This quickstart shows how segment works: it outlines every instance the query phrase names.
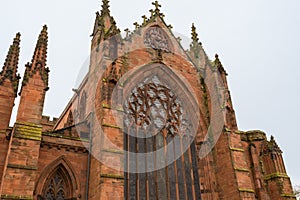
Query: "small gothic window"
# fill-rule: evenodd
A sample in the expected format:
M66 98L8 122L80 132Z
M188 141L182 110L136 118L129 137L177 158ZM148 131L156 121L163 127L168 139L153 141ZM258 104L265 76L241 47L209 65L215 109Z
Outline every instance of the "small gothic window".
M49 177L44 187L43 193L43 197L39 197L39 199L48 200L63 200L67 199L69 194L68 195L67 191L69 188L68 183L62 170L60 168L54 172L51 177Z
M162 28L158 26L154 26L152 27L151 27L146 31L144 39L144 44L148 47L150 47L157 50L161 50L169 52L170 50L168 39L168 37Z

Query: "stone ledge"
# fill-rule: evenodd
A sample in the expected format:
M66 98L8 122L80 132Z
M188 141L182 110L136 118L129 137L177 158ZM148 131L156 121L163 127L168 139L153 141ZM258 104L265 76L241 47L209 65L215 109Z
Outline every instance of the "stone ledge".
M1 197L1 199L8 199L12 200L10 199L25 200L33 200L33 197L31 196L14 195L6 194L2 194Z
M234 167L234 170L242 172L250 172L250 170L245 168L240 168Z
M296 199L296 196L293 194L281 194L281 197L294 198Z
M8 164L7 167L10 168L18 169L33 170L37 170L37 167L33 166L20 165L14 164Z
M238 191L241 192L254 193L256 192L252 189L242 188L238 188Z
M123 175L115 174L101 174L100 177L105 178L118 179L122 179L123 181L124 177Z
M109 124L102 124L103 127L107 127L114 128L122 130L122 128L118 126Z
M102 107L106 109L110 109L122 112L124 112L123 108L119 107L111 107L110 105L106 104L105 105L103 102Z
M37 141L41 141L41 137L38 137L26 135L18 134L14 134L14 136L15 138L24 139L32 140Z
M65 139L78 141L89 142L89 139L86 139L78 137L67 136L59 134L51 133L42 133L42 136L46 136L60 138Z
M238 148L230 147L228 148L232 151L244 152L244 149Z
M122 154L123 156L124 152L125 151L114 149L104 149L101 151L109 153Z
M290 177L286 174L282 173L275 173L267 175L264 177L264 180L269 180L277 178L288 178Z

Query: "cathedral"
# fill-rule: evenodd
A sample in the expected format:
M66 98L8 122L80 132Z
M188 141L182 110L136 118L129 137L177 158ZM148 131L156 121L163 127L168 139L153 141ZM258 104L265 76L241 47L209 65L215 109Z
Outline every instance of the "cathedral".
M227 73L217 54L213 60L209 59L199 40L196 28L192 23L190 45L188 49L183 48L181 39L173 34L171 25L166 24L159 2L155 1L148 16L144 15L142 23L135 23L135 30L127 30L122 36L110 11L108 0L103 0L101 10L97 12L92 34L90 60L88 71L78 88L73 88L74 95L58 118L52 118L43 115L44 100L49 87L48 82L50 70L47 66L48 36L46 24L41 30L32 59L25 66L25 72L23 76L18 75L18 65L21 35L17 33L9 49L0 76L0 199L45 200L156 200L197 200L296 200L290 179L286 172L281 150L272 136L269 140L264 132L258 130L246 131L239 130L227 81ZM15 123L10 121L15 99L19 94L21 102L17 105L17 117Z

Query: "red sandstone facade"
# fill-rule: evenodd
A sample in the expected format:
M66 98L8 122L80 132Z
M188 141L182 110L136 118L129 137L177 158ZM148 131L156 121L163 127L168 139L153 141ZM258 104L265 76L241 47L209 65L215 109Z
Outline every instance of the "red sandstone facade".
M217 55L214 61L209 60L200 43L194 25L192 27L192 40L189 51L183 49L178 38L172 34L171 26L167 26L159 9L160 5L156 2L149 18L145 17L142 25L136 24L136 29L122 37L109 10L108 0L104 0L101 13L97 13L93 34L89 71L60 117L51 121L47 117L42 115L45 97L48 87L48 78L49 70L46 65L48 35L46 25L40 33L32 61L26 65L26 69L19 92L21 100L18 106L17 119L12 128L9 126L12 109L17 95L20 76L17 74L20 38L18 33L10 48L0 76L0 199L89 199L93 200L120 199L194 199L212 200L223 199L233 200L244 199L277 200L296 199L293 192L290 179L286 172L280 149L273 138L267 140L265 133L258 131L240 131L237 126L226 78L226 73ZM146 157L143 162L136 157L137 153L148 153L162 148L162 154L156 153L154 157ZM141 134L153 134L148 138L136 138L128 133ZM165 161L164 167L146 171L153 166L157 166ZM185 122L190 129L182 129ZM154 135L153 124L158 130ZM143 168L143 173L134 173Z

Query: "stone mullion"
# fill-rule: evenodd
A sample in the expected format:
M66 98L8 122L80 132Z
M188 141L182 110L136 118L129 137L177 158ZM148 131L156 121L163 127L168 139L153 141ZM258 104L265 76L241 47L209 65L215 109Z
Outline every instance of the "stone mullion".
M185 184L184 175L182 169L182 164L183 166L182 159L181 143L181 139L180 136L174 136L176 137L175 142L175 155L180 155L178 159L176 161L177 170L178 182L178 187L179 199L186 199L185 193L186 194Z
M193 199L193 194L191 176L190 160L189 151L189 136L185 135L184 137L183 135L182 144L183 142L182 146L183 150L184 164L185 180L187 199L189 199L189 200Z
M145 143L145 138L138 136L137 137L137 145L138 149L137 156L137 165L139 173L137 174L138 176L138 191L139 191L138 195L139 199L143 200L146 199L146 160L144 156L146 152ZM143 132L141 131L137 131L138 134L143 134ZM141 155L142 154L144 155Z
M170 164L167 166L168 178L168 183L169 183L168 187L169 199L172 200L176 199L176 187L175 164L174 143L174 136L170 135L169 134L166 140L167 140L167 147L166 160L167 164Z
M157 173L157 192L158 196L157 199L167 199L167 195L166 180L165 168L160 168L162 169L158 169L156 173ZM165 160L164 142L164 138L161 132L156 135L156 158L155 160L158 165L158 167L164 166L165 164ZM163 151L160 150L164 149L163 150ZM157 167L156 168L157 170Z
M155 170L154 172L155 166L155 147L154 149L155 143L155 136L154 136L146 139L147 153L148 151L147 158L147 163L148 163L147 167L148 171L147 175L148 187L148 193L147 198L150 200L155 199L157 196L156 190L156 186ZM149 169L152 169L152 171L149 171Z
M130 150L129 143L129 133L128 135L129 128L125 126L123 127L126 127L127 130L128 131L123 133L124 141L124 148L125 152L124 161L124 199L129 199L129 195L128 197L129 191L129 154Z
M136 162L136 156L131 156L129 155L129 192L129 199L134 198L135 200L137 193L137 174L135 173L137 169ZM129 134L129 151L131 154L137 152L137 144L136 137L130 135L133 133L131 132ZM129 130L130 132L131 130L131 129Z
M194 183L193 182L195 194L195 199L199 200L201 199L200 186L199 182L200 182L199 176L198 173L197 158L195 142L193 141L190 147L191 155L192 167Z

